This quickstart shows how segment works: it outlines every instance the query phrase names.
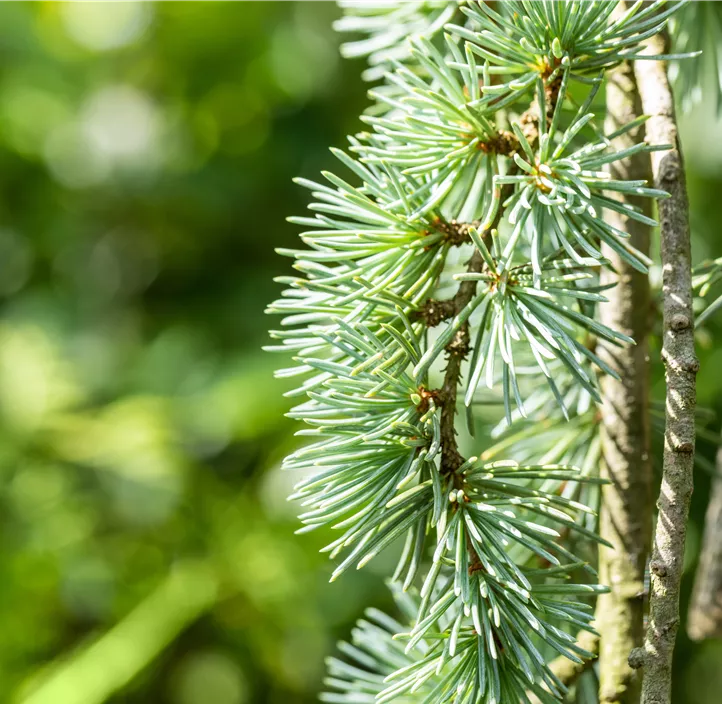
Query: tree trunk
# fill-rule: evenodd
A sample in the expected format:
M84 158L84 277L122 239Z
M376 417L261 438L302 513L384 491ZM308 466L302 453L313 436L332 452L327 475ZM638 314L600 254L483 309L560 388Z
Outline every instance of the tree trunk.
M610 248L605 246L602 251L618 274L602 268L602 283L618 283L606 293L610 302L599 305L600 322L633 338L637 344L621 348L606 344L600 350L600 356L620 375L620 381L606 375L602 381L602 476L611 482L603 488L599 534L614 547L600 546L599 561L600 581L610 587L611 592L599 597L595 623L601 635L599 660L600 704L634 704L640 700L641 678L628 664L629 652L642 644L644 636L644 576L651 540L651 469L649 449L649 360L647 339L650 319L650 300L648 276L635 270ZM640 99L631 66L626 63L608 74L606 133L612 133L642 114ZM614 211L608 211L604 218L617 228L630 234L630 243L644 254L649 252L650 235L648 226ZM613 164L611 171L612 178L630 180L649 180L651 176L649 155L641 153ZM633 132L614 139L613 147L620 150L636 144L640 137ZM627 198L630 204L644 208L647 215L652 211L649 198Z
M690 500L692 494L695 441L696 376L700 364L695 356L691 280L691 258L688 203L683 163L678 143L673 99L664 64L658 61L640 60L635 63L635 72L644 110L650 117L646 125L647 141L653 145L671 145L672 149L652 153L652 163L655 185L669 193L671 198L659 201L659 210L663 284L663 343L662 358L665 365L666 395L666 412L662 483L657 505L658 512L651 563L650 621L643 648L633 651L631 663L644 667L642 704L671 704L673 652L679 623L679 595ZM665 40L659 35L648 40L648 53L653 54L665 53Z

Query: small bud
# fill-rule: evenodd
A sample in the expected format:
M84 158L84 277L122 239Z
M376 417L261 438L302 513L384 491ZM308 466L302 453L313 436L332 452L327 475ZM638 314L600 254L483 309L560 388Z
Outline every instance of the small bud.
M563 54L563 50L559 38L555 37L553 41L551 46L553 55L558 59L562 58Z
M691 323L690 318L686 314L678 313L673 315L670 321L670 328L675 331L681 331L686 329L690 327Z
M628 657L628 663L631 669L640 669L644 665L645 653L643 648L634 648L630 653Z
M678 453L688 454L694 452L694 443L690 441L684 441L675 440L673 443L673 450Z
M695 373L699 372L700 366L700 361L695 357L690 358L692 359L685 360L682 364L683 369L688 372Z
M667 575L667 568L665 564L659 561L654 560L650 562L650 571L654 574L660 577L663 577Z

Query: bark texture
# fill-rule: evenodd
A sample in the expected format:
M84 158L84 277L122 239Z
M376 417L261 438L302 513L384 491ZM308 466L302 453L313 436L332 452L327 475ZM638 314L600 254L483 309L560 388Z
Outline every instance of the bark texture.
M602 379L602 476L611 482L603 488L599 534L614 547L600 546L599 559L600 582L610 587L611 592L600 596L597 603L596 626L601 636L599 656L600 704L634 704L640 700L641 676L627 664L631 650L642 645L644 638L644 577L651 540L651 467L649 449L649 360L647 339L650 315L649 276L635 270L610 248L605 246L602 250L618 274L602 268L602 283L618 283L605 294L610 301L599 306L600 322L633 338L637 344L621 347L606 345L599 349L599 354L620 376L619 381L607 375ZM611 133L643 114L632 67L626 63L608 74L606 133ZM649 252L650 235L648 226L614 211L607 211L604 219L630 235L630 244L645 254ZM651 180L649 155L641 153L615 163L610 170L613 178L628 180ZM618 137L613 144L619 151L640 142L640 135L633 132ZM630 204L641 207L649 216L652 206L648 198L627 198Z
M717 452L716 465L717 473L713 480L706 514L704 536L699 565L695 580L692 599L687 621L687 633L692 640L699 640L722 637L722 447Z
M635 72L644 111L650 117L646 126L647 141L654 145L671 144L671 150L652 153L652 164L655 184L672 196L659 202L659 210L663 279L663 357L666 383L666 419L662 478L651 563L650 619L643 649L633 651L629 662L644 667L642 704L671 704L671 678L673 651L679 624L679 594L690 500L693 486L693 467L695 443L696 376L699 366L694 347L689 217L684 168L678 142L673 99L664 64L657 61L635 61ZM648 40L647 52L654 54L665 52L665 41L661 35Z

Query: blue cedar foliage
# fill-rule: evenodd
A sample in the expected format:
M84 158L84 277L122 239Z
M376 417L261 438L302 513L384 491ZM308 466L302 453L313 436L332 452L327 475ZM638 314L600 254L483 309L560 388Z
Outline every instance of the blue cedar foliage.
M717 115L722 114L722 43L718 40L722 34L722 5L715 2L688 2L675 14L670 32L673 47L676 52L690 52L695 54L694 60L673 63L670 68L670 78L674 81L675 94L684 112L690 112L694 107L702 102L703 96L709 96L712 90L716 100Z
M333 150L342 167L319 182L298 179L312 194L311 215L291 219L302 227L305 249L281 251L292 259L296 275L278 279L288 288L270 310L283 316L272 349L292 352L295 365L278 373L300 382L290 395L304 399L290 414L308 427L299 433L312 439L286 459L283 467L304 472L293 497L303 504L301 532L331 526L335 536L325 549L337 563L333 580L353 565L359 569L390 545L403 546L392 584L409 617L404 624L373 611L341 648L345 660L331 659L324 702L500 702L561 701L567 690L548 665L558 655L579 662L592 656L575 643L579 630L592 630L592 597L602 590L588 561L594 540L598 447L595 416L598 375L615 373L594 353L595 344L629 344L634 342L597 322L595 304L606 299L599 281L602 242L642 271L649 261L627 243L628 235L603 220L603 210L611 208L650 225L655 224L619 196L665 197L644 183L609 178L608 164L650 147L643 143L617 153L593 112L606 70L639 54L641 41L661 29L680 3L635 3L624 15L613 14L617 2L548 2L524 0L493 4L432 2L342 2L347 13L338 28L363 35L344 48L349 56L367 55L373 68L367 78L385 81L371 93L377 107L364 118L370 131L351 137L348 151ZM456 385L466 382L460 393L473 431L473 410L489 402L489 390L501 395L504 416L494 433L497 443L473 456L458 456L454 430Z

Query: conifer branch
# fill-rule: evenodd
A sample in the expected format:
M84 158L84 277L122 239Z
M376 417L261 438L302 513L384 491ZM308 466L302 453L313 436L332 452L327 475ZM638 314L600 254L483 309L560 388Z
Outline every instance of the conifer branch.
M441 406L441 437L442 449L441 474L454 474L465 460L458 450L457 435L455 424L457 405L458 388L461 381L461 366L470 350L469 326L466 322L457 332L445 349L447 353L447 365L442 386L440 390ZM478 281L473 279L466 279L460 284L456 294L451 301L441 302L444 311L449 313L448 318L457 315L467 307L476 293ZM539 136L540 109L536 97L531 106L519 117L519 124L526 127L525 137L530 145L535 145ZM506 183L500 190L498 198L500 204L492 220L484 231L477 233L489 247L491 240L491 233L497 230L505 214L505 203L513 192L513 183ZM555 86L551 91L545 84L544 93L550 100L545 107L545 120L550 121L556 107L559 94L558 80L554 80ZM484 269L484 258L477 247L467 264L467 273L480 274ZM506 145L513 144L507 151L499 151L508 155L516 152L520 141L512 134L504 132ZM506 176L515 176L519 170L518 166L512 162Z
M616 3L468 2L450 14L442 1L405 3L346 2L350 19L342 25L367 35L346 50L368 55L375 67L390 66L384 85L370 92L376 105L364 118L370 130L350 138L349 152L333 151L354 180L324 172L324 182L298 181L313 192L312 217L296 217L308 250L284 250L300 275L279 278L289 287L270 309L284 316L274 349L295 351L294 366L278 374L303 380L289 395L307 397L290 414L308 425L300 434L314 439L284 460L283 468L305 471L293 497L303 502L302 532L329 525L340 531L325 549L338 562L332 580L353 566L359 569L399 539L405 542L392 582L405 624L375 612L352 633L353 646L342 646L348 662L332 659L324 701L339 703L408 701L474 704L559 703L593 654L573 633L594 632L592 599L604 591L589 563L596 536L594 510L601 480L594 474L599 448L593 404L600 401L598 376L619 374L597 349L606 346L624 349L633 338L598 319L597 308L609 286L598 273L611 265L601 246L634 270L646 273L649 258L630 242L628 232L601 217L606 209L649 227L655 222L626 196L657 199L667 194L639 179L610 175L607 166L662 147L637 142L618 150L615 140L640 126L637 119L604 136L591 111L605 71L639 55L641 40L660 30L677 5L635 5L620 19L612 15ZM463 455L456 437L457 401L462 380L468 420L482 399L499 392L506 424L548 417L592 444L581 452L545 452L540 442L518 460L513 453L495 461ZM473 250L463 272L457 272L449 254L459 244ZM435 300L436 292L448 287L448 274L460 284L451 299ZM434 368L443 357L447 361L440 387L433 388ZM558 654L575 665L566 669L553 660Z
M647 140L652 145L672 144L670 151L652 154L652 167L656 186L666 190L672 196L659 204L663 281L663 343L662 358L665 365L666 390L666 419L662 484L657 505L659 510L650 565L651 584L649 625L643 649L636 649L630 656L630 665L644 667L642 704L671 704L671 676L673 651L679 623L679 594L690 500L692 492L695 441L696 374L700 365L695 355L692 298L689 214L684 167L678 140L673 97L664 65L659 62L635 62L635 73L645 113L650 115L646 128ZM664 52L665 38L659 33L647 42L649 55Z

